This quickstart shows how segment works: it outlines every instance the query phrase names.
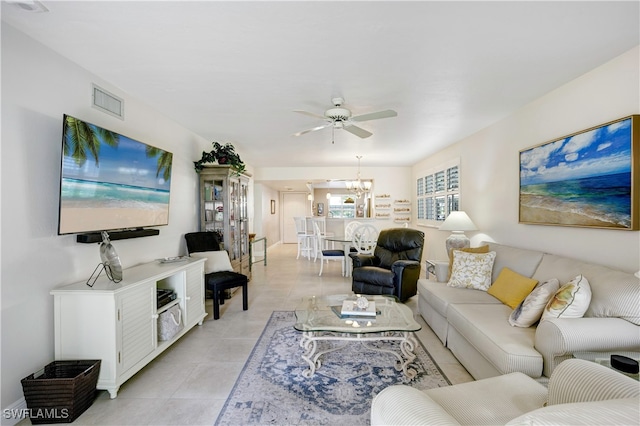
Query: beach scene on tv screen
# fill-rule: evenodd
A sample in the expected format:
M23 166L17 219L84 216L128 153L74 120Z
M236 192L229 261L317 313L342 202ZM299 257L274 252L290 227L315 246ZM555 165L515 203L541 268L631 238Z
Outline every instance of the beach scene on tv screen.
M119 134L65 115L61 185L59 234L64 234L117 229L125 229L168 224L172 153L148 145Z

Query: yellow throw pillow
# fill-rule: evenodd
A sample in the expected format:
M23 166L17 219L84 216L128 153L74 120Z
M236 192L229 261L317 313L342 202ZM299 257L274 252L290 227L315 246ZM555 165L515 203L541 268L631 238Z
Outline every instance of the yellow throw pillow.
M495 282L490 287L487 292L508 306L514 309L528 296L537 284L537 280L526 277L505 267L503 268Z
M488 244L483 246L477 247L473 247L458 249L452 249L449 254L449 264L448 275L447 280L451 276L453 264L453 252L457 250L469 253L487 253L489 252L489 248Z

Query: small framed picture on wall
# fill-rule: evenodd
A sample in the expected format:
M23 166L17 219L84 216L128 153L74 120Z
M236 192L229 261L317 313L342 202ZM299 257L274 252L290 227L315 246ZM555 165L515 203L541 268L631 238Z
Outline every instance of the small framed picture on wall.
M276 204L275 200L272 199L270 202L270 210L271 214L275 214L276 212Z

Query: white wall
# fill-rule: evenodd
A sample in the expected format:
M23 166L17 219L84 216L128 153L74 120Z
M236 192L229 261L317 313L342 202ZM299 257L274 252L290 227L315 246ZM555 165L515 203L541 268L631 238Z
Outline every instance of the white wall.
M198 229L197 181L192 162L209 143L112 86L3 23L2 28L2 92L1 225L2 247L1 257L2 334L1 338L2 408L6 408L22 398L21 379L54 360L53 323L53 297L48 293L54 287L87 279L100 260L98 244L77 244L74 236L57 236L57 220L62 124L63 113L69 114L172 152L173 161L169 226L161 227L159 236L117 241L113 243L125 268L161 257L185 254L183 234ZM91 107L91 83L95 83L125 99L125 121L114 118ZM95 318L85 318L86 327L91 327Z
M254 198L255 204L254 231L257 237L267 237L267 246L272 246L280 242L280 223L279 218L281 211L278 191L262 184L256 183L254 186ZM271 200L274 200L276 205L275 214L271 214Z
M640 113L640 47L636 48L540 98L499 122L418 163L413 168L413 183L421 171L441 164L455 157L460 157L461 193L461 210L465 210L481 231L467 234L475 246L484 238L506 244L535 249L595 262L631 272L640 270L640 232L630 231L518 224L519 182L519 151L523 149L626 116ZM444 242L449 233L429 228L420 228L425 230L427 244L425 256L432 259L447 259Z

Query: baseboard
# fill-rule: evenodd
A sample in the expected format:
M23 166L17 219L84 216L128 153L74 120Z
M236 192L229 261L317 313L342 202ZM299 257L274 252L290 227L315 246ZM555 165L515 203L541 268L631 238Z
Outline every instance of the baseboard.
M1 424L4 426L11 426L15 425L27 417L28 410L27 406L26 401L24 397L19 400L15 402L8 407L3 409L2 413L2 417Z

